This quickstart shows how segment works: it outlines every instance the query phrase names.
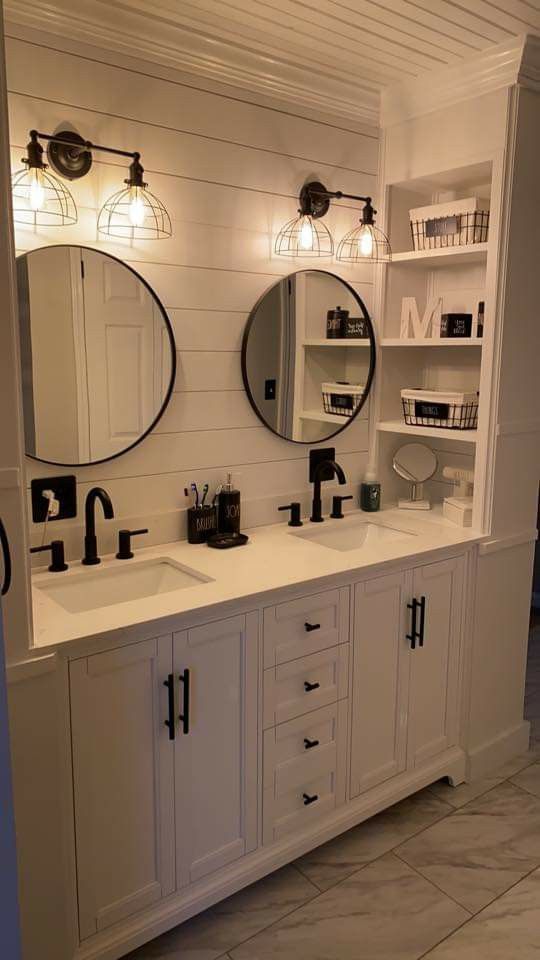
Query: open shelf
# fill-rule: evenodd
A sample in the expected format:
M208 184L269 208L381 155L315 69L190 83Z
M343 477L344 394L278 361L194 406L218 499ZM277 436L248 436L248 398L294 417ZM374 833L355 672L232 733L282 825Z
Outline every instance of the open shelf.
M397 253L393 253L391 263L410 263L422 267L451 266L461 262L468 263L482 262L487 259L488 243L482 243L420 251L408 251Z
M408 425L399 420L390 420L386 421L380 421L377 425L377 431L427 437L449 440L456 440L472 444L476 443L477 437L477 430L459 430L434 427L414 426Z
M370 339L349 339L345 338L325 339L317 339L311 338L303 341L303 346L306 347L364 347L362 348L370 347Z
M481 347L483 343L483 338L442 338L426 338L422 339L404 338L383 338L380 342L380 347L453 347L466 347L468 346Z
M299 415L300 419L320 422L324 422L341 425L345 425L350 419L350 418L328 413L322 410L304 410Z

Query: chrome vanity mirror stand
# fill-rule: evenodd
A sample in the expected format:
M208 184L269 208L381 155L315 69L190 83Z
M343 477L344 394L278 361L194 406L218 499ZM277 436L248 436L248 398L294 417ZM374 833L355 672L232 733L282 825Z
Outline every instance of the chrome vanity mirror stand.
M431 502L423 497L423 484L434 476L438 463L435 453L427 445L420 443L407 443L398 448L393 457L393 468L396 473L411 484L409 499L400 499L398 503L399 507L404 509L427 510L431 509Z

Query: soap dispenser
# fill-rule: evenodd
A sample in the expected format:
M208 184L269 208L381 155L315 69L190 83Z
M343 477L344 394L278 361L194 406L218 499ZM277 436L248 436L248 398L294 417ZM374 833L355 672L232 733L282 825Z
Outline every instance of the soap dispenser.
M368 512L375 512L380 509L381 493L381 486L376 477L375 469L372 465L368 465L365 473L363 482L361 483L360 496L360 505L362 510Z
M240 491L233 487L232 478L232 473L227 474L227 480L223 485L219 495L218 516L218 528L220 533L240 533Z

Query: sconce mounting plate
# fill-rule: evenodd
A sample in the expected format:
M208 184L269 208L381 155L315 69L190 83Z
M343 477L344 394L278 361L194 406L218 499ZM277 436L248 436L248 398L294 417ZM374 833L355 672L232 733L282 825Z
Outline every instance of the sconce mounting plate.
M47 146L47 155L49 163L55 172L62 177L69 180L75 180L85 176L92 167L92 152L85 148L85 141L79 134L73 131L57 131L57 136L67 143L50 140Z
M300 208L303 213L309 213L314 219L318 219L322 217L327 213L330 206L330 198L324 195L327 191L324 185L317 181L311 181L304 184L300 192Z

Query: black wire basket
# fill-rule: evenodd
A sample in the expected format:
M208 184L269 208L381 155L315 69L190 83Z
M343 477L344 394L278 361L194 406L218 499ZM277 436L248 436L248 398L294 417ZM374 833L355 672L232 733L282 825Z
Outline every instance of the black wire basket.
M474 211L476 212L458 214L451 216L429 219L412 220L410 224L414 250L420 251L450 247L456 247L487 242L489 229L489 211Z

